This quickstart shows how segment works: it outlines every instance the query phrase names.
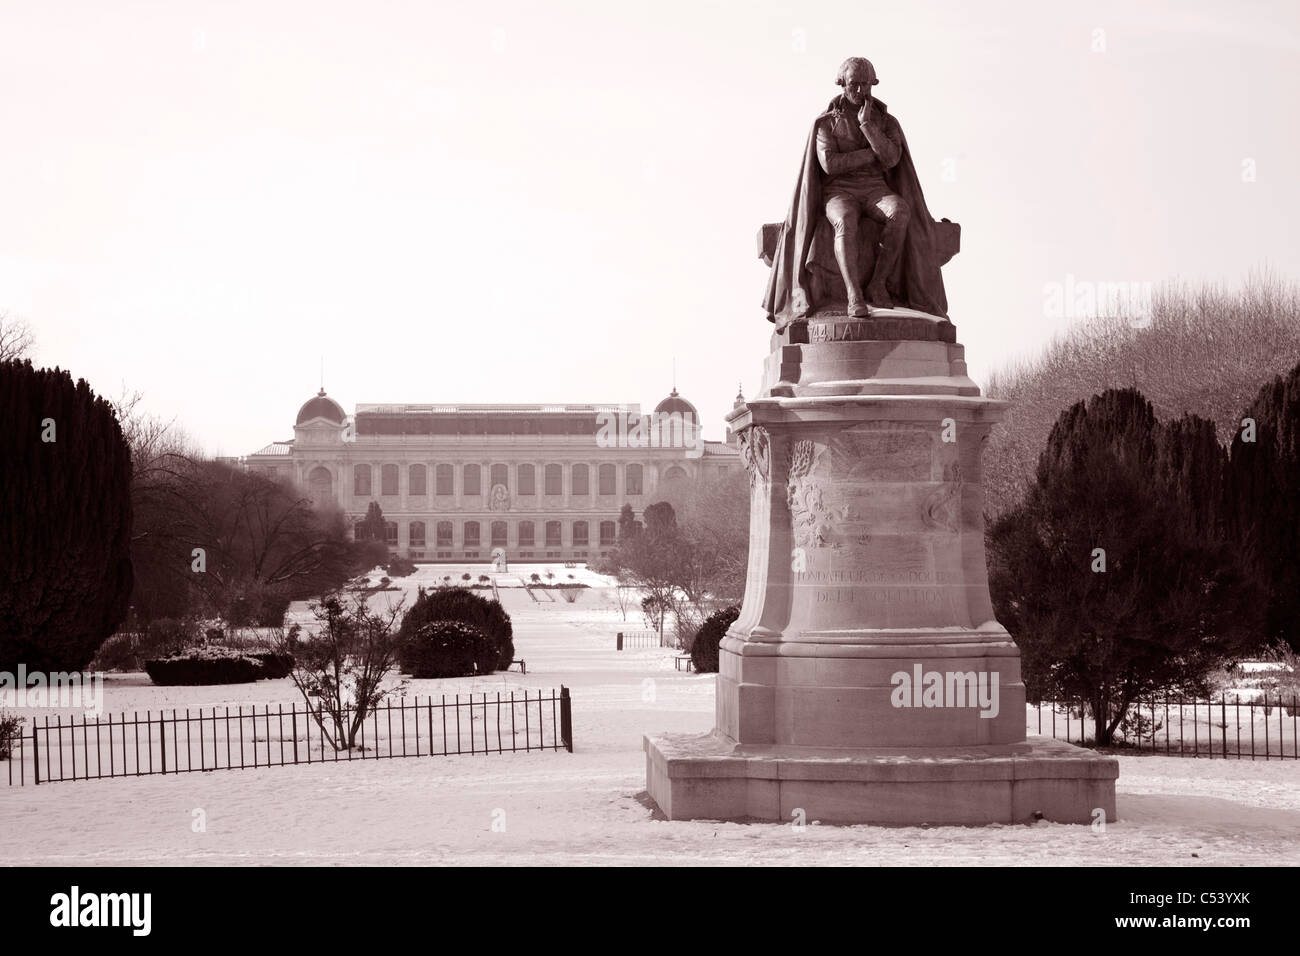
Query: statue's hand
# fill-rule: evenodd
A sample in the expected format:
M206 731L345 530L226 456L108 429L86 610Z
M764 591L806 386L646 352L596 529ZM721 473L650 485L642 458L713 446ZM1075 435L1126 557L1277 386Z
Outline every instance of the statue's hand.
M868 97L858 111L858 118L859 124L865 126L872 122L873 118L872 113L872 99Z

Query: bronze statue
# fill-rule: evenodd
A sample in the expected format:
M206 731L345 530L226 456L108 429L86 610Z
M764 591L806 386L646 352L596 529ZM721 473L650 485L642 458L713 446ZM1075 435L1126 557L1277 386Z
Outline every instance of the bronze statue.
M896 305L947 318L947 303L940 268L957 251L960 227L946 220L936 223L927 209L900 123L870 91L879 81L870 60L854 56L842 64L835 80L844 90L813 123L788 216L779 230L767 226L762 234L763 256L773 266L764 303L769 318L782 330L787 324L820 313L865 317Z

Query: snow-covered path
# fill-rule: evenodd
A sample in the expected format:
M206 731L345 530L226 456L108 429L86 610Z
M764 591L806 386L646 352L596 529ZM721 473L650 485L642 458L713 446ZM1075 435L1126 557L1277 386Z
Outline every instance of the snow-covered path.
M513 608L518 656L528 659L528 672L465 682L414 682L407 694L465 690L571 687L576 751L404 759L0 788L0 833L5 833L5 864L176 863L755 864L1187 864L1300 863L1300 762L1195 760L1159 757L1121 757L1117 821L1098 834L1088 827L1042 823L1033 827L925 828L835 827L664 821L645 798L642 734L660 731L707 731L713 724L713 678L674 670L670 650L614 651L614 631L633 627L581 604ZM106 691L110 711L182 706L290 702L294 691L283 681L220 688L155 688L130 676L111 680ZM194 832L199 810L206 829Z

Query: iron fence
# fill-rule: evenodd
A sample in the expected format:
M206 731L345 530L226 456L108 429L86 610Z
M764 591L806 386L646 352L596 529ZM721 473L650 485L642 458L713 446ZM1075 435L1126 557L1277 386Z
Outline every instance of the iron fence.
M677 646L674 637L670 634L661 634L657 631L647 630L638 630L634 631L617 631L615 644L617 650L637 648L673 648Z
M562 685L559 691L460 695L387 701L372 709L361 723L352 748L336 749L330 738L336 739L331 714L303 705L219 708L152 713L89 718L43 717L9 737L9 759L0 761L0 773L11 786L81 780L405 757L574 749L570 690ZM355 710L347 707L342 714L345 726L355 717Z
M1297 736L1297 726L1300 721L1300 703L1294 694L1288 698L1263 695L1260 700L1227 700L1226 695L1218 701L1175 698L1148 699L1133 704L1117 726L1112 742L1114 746L1172 756L1248 759L1300 759L1300 740ZM1095 742L1095 724L1089 708L1084 703L1034 702L1029 703L1029 729L1051 737L1091 747Z

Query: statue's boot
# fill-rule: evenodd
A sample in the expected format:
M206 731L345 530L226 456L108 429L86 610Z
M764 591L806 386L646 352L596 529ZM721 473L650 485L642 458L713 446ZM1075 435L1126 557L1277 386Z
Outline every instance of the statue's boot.
M858 265L858 252L856 236L837 234L834 241L834 252L847 291L847 314L852 317L865 317L869 315L869 308L862 294L862 279Z

